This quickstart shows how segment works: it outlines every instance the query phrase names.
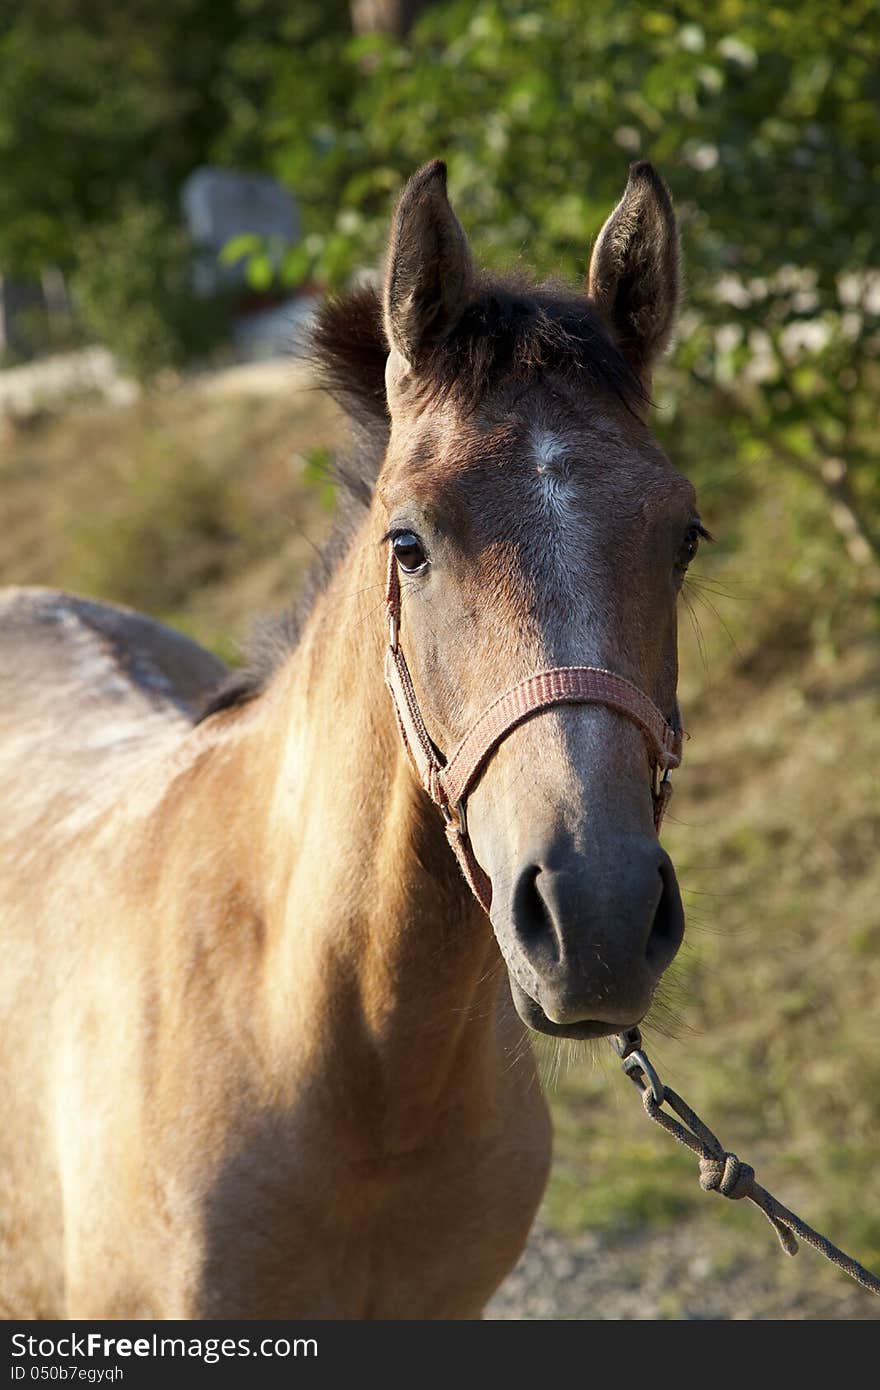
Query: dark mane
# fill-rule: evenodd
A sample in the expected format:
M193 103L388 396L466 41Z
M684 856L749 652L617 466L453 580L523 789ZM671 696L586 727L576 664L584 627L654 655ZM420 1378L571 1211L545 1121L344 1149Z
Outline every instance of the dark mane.
M610 391L633 410L648 404L642 383L609 336L606 326L588 298L564 286L531 284L522 277L484 277L475 296L449 337L426 353L419 366L427 399L453 398L462 410L476 409L483 397L505 378L528 382L550 373L594 390ZM388 422L384 375L388 351L383 326L380 292L375 286L362 286L345 295L324 302L309 342L322 385L335 397L356 426L387 444Z
M610 392L635 412L648 403L643 385L608 333L601 318L586 295L561 286L530 284L524 277L485 277L451 335L425 353L418 365L426 402L450 398L465 414L477 408L487 392L505 380L532 382L551 374L586 392ZM385 393L385 367L388 354L379 288L367 284L325 301L317 315L308 344L320 384L338 401L352 425L353 446L349 460L334 467L338 493L336 525L295 607L279 618L258 623L248 648L248 666L231 674L209 697L199 719L258 696L297 642L305 619L333 572L332 556L338 558L368 506L387 446L390 426Z

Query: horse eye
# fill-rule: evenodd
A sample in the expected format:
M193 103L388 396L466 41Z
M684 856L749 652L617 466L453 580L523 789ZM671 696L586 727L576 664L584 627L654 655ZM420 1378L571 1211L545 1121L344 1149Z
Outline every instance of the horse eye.
M701 526L694 524L688 528L677 559L677 567L685 571L698 552L700 538L703 533Z
M392 543L394 554L400 567L407 573L413 574L423 569L427 563L427 558L421 542L413 532L402 532L394 536Z

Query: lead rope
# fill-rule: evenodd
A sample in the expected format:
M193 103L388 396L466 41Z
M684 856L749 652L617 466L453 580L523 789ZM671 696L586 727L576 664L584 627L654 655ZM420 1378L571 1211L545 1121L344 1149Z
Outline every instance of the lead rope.
M747 1198L762 1210L775 1229L785 1254L793 1256L798 1252L797 1238L803 1240L872 1294L880 1294L880 1279L789 1210L756 1181L754 1169L723 1148L718 1138L677 1093L663 1083L644 1052L639 1028L632 1027L614 1036L611 1042L622 1061L624 1070L637 1086L647 1115L699 1158L700 1187L705 1191L714 1191L732 1200ZM670 1107L678 1119L661 1110L664 1103Z

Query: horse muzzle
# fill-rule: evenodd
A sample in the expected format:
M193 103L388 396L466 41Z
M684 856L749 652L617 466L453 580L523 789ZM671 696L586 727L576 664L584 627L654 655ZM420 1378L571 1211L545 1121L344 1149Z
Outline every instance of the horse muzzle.
M536 1031L577 1038L600 1036L640 1022L650 1006L659 979L674 957L684 936L684 913L675 873L668 855L653 837L619 836L619 843L606 845L599 864L572 850L551 850L530 854L514 879L506 902L493 899L492 922L511 976L514 1001L522 1020Z

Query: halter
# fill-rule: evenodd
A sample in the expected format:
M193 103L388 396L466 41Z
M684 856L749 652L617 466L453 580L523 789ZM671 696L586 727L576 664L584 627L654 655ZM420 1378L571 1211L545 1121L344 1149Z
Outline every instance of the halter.
M492 896L491 883L477 861L467 831L466 799L491 755L512 730L534 714L560 704L585 703L603 704L632 721L642 732L648 751L655 827L658 833L671 792L669 770L681 764L682 732L677 701L669 721L647 695L626 678L601 668L582 666L552 668L531 675L507 690L485 709L446 759L428 735L399 639L401 608L400 580L393 549L389 546L386 604L389 626L389 644L385 657L385 679L395 707L402 741L424 788L443 815L447 837L472 892L488 914Z

